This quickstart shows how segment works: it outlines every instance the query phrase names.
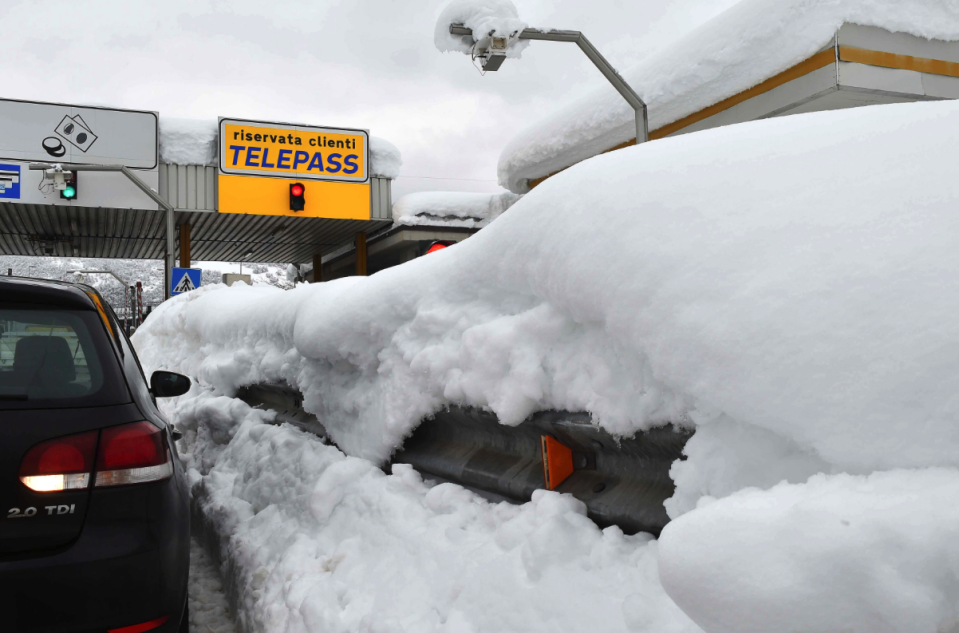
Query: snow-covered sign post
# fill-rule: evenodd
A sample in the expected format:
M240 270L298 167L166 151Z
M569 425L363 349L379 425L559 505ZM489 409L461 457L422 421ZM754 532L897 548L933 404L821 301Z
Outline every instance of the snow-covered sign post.
M437 21L434 34L434 43L441 52L459 52L469 54L474 63L479 60L483 72L498 70L506 58L519 58L530 40L539 40L576 43L586 55L635 111L636 137L637 144L648 140L648 120L646 104L580 31L530 29L526 23L520 20L515 5L509 0L454 0L441 13Z

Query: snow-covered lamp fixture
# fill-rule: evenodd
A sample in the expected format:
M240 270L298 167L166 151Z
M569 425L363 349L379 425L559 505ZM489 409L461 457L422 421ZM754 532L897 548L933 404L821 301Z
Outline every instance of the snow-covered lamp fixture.
M442 52L458 52L469 54L474 63L478 61L482 72L498 70L507 58L520 58L522 50L529 45L529 40L540 40L576 43L580 48L635 111L636 137L637 144L648 140L648 121L646 104L605 59L580 31L530 29L527 24L519 19L515 5L509 0L454 0L439 14L434 33L434 44Z

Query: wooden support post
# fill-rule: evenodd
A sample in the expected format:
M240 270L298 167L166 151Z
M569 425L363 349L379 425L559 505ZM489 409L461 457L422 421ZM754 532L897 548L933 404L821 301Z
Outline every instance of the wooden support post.
M313 254L313 283L322 282L322 258L321 254Z
M191 226L188 224L183 224L179 226L180 248L180 267L185 268L190 268L191 262L191 245L190 241L191 237Z
M356 275L361 276L367 276L367 251L366 232L360 232L356 234L355 243L356 265Z

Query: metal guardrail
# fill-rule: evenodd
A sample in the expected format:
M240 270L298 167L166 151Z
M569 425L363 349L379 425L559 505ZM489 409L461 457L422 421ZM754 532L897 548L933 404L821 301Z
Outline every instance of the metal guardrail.
M648 532L658 535L669 520L662 503L673 494L674 485L669 475L670 464L682 457L682 450L692 432L671 425L636 434L633 438L618 439L592 424L589 414L551 411L536 413L519 426L502 426L494 414L476 409L452 407L422 422L393 457L391 463L407 463L422 473L517 502L528 501L535 490L545 488L541 440L543 435L551 436L573 450L574 472L555 489L560 492L571 494L585 503L589 517L601 526L618 525L627 533ZM330 440L320 420L302 409L302 396L298 391L282 385L255 385L240 390L238 397L253 406L277 411L276 424L288 423Z

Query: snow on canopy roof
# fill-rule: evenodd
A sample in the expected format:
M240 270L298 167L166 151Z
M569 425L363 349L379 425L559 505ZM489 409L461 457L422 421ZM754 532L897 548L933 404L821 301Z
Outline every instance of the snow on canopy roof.
M216 166L216 161L218 123L213 120L160 117L160 161L166 163L188 165L201 165ZM372 176L394 179L398 176L402 160L400 152L394 145L384 139L370 136L371 163L370 172Z
M392 207L393 219L396 224L414 226L450 226L472 228L482 228L513 205L522 196L508 192L495 194L440 191L442 192L420 192L408 194L399 199Z
M959 9L955 1L933 2L926 0L744 0L622 74L648 106L649 130L655 130L752 87L801 62L830 45L831 39L844 22L872 26L925 38L952 41L959 40ZM634 112L616 91L607 85L522 130L503 150L498 167L500 185L519 194L528 190L528 180L545 176L635 138Z

